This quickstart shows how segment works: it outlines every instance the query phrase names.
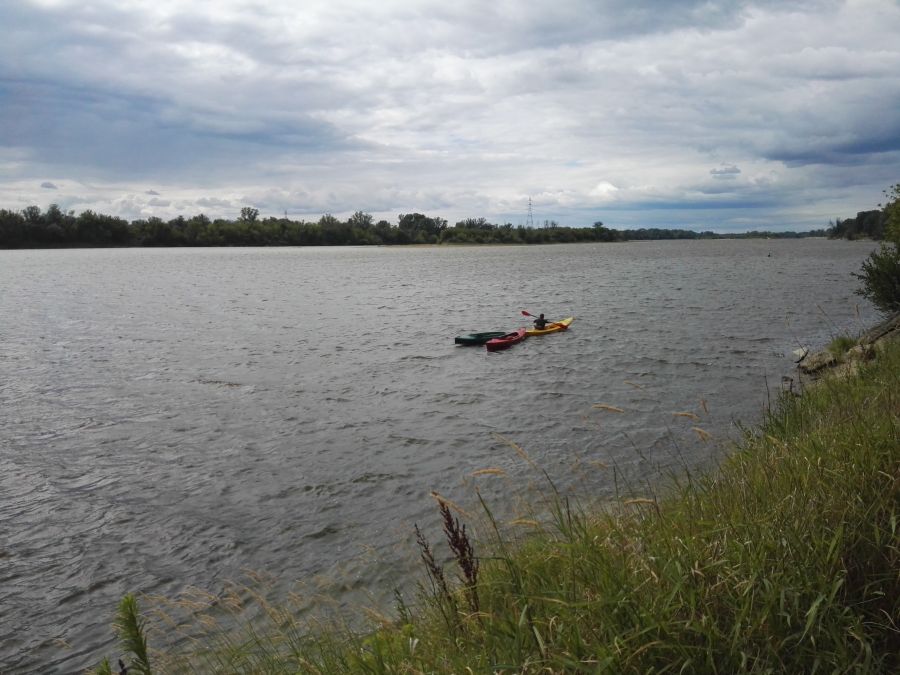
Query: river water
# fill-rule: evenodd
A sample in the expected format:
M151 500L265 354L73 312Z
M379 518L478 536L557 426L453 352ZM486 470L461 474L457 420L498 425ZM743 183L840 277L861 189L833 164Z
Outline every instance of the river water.
M534 472L506 441L517 443L564 488L602 499L626 488L639 491L669 471L711 465L723 452L720 443L738 435L738 425L758 422L768 400L794 372L791 351L802 344L820 348L837 333L855 333L874 322L873 308L853 294L857 272L872 243L808 240L688 241L519 247L146 249L0 251L0 672L73 672L115 652L109 627L117 600L126 592L174 595L192 585L214 593L248 569L272 575L276 593L309 579L337 602L386 601L394 587L407 588L417 565L411 542L414 522L439 540L432 489L462 504L471 503L477 480L488 499L501 502L511 486L529 482ZM570 331L531 339L504 352L453 346L455 334L513 328L526 322L521 309L555 318L576 315ZM509 474L472 479L471 473L493 466ZM711 434L715 442L703 442L693 426ZM583 470L595 460L610 469Z

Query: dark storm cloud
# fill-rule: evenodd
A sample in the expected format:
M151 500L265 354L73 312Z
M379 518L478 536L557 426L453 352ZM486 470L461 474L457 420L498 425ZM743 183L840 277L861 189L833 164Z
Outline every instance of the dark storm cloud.
M52 81L6 81L0 81L0 99L7 102L0 110L0 145L24 145L31 148L35 162L71 169L86 168L103 176L117 176L125 172L133 178L152 177L164 172L169 176L207 175L211 177L260 170L258 165L287 153L314 153L349 145L326 123L307 119L285 120L233 120L224 114L211 114L212 120L205 120L206 111L179 109L170 101L144 96L122 94L97 88L87 90Z
M789 166L797 167L815 164L837 165L849 167L867 163L876 155L895 155L894 160L900 152L900 124L895 128L865 131L843 139L813 139L803 143L793 142L770 150L766 155L771 159L782 162Z

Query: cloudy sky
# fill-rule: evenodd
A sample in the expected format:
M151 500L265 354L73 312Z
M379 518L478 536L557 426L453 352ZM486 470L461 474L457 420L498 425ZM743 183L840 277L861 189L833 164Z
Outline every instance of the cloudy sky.
M681 227L716 230L809 229L878 205L884 189L900 180L900 2L890 0L706 1L580 0L438 0L3 0L0 4L0 209L56 203L77 213L89 209L130 219L187 215L237 217L242 206L255 206L262 214L315 219L327 212L343 218L358 209L395 223L399 213L420 212L454 222L467 217L524 224L531 197L535 221L587 226L600 219L610 227Z

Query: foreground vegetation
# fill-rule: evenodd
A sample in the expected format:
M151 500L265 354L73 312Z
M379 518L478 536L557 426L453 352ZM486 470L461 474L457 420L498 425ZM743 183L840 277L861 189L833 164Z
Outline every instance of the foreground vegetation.
M314 222L271 217L260 218L258 209L244 207L237 219L210 219L202 214L187 218L181 216L167 221L153 217L129 222L121 218L85 211L76 216L72 211L64 212L56 205L51 205L44 213L35 205L18 212L0 209L0 248L102 247L107 246L296 246L446 244L525 244L599 242L660 239L691 239L825 236L825 230L802 233L792 232L771 233L758 231L727 235L678 229L612 230L598 221L590 227L563 227L552 221L545 221L542 227L514 226L510 223L493 224L482 218L464 219L450 228L446 220L417 213L400 215L395 225L383 220L376 223L370 213L356 212L344 222L327 213Z
M283 672L287 673L646 672L898 672L900 662L900 342L893 342L854 376L825 379L799 397L787 394L718 469L705 476L685 475L664 494L632 494L607 507L577 505L546 481L547 517L512 523L497 522L484 502L485 531L475 542L449 503L439 501L452 569L446 569L424 533L417 532L424 570L420 598L411 611L400 597L393 617L374 616L370 630L361 635L336 623L314 627L295 620L289 612L264 604L268 621L234 632L219 628L205 609L192 614L200 636L185 653L149 654L142 638L146 631L130 597L120 607L119 634L132 658L132 672Z

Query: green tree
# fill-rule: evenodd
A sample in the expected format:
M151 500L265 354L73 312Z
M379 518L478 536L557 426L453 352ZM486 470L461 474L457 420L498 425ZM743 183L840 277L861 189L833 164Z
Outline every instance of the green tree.
M255 208L249 207L242 207L240 215L240 221L244 222L251 223L256 221L259 215L259 210Z
M74 221L74 233L71 238L80 243L88 243L100 245L123 244L130 243L131 235L128 224L125 220L115 217L96 213L91 210L85 210Z
M36 224L41 222L41 211L39 207L33 205L27 207L23 209L22 214L27 223L32 224Z
M456 223L455 228L469 229L474 230L489 230L494 229L497 227L490 223L484 218L480 217L481 218L468 218Z
M375 234L382 244L388 244L393 243L395 230L387 220L379 220L374 227Z
M202 245L207 237L210 221L208 217L203 214L200 214L189 219L185 222L184 233L184 241L189 245Z
M22 214L4 209L0 209L0 248L16 248L26 243L26 229L24 216Z
M863 287L855 292L870 300L881 312L888 313L900 311L900 182L890 187L885 193L888 201L883 208L885 219L884 234L885 240L877 251L873 252L862 264L861 273L854 275L863 282Z
M401 237L406 240L401 243L436 243L447 226L447 221L439 217L431 218L419 213L401 214L398 220L398 226Z
M883 209L885 216L885 222L884 233L885 239L900 247L900 183L897 183L884 192L888 200Z
M73 219L69 213L69 217L61 210L57 204L50 204L47 210L42 217L43 227L47 241L54 243L61 244L73 241L77 237L73 234L74 226Z
M345 245L353 243L351 240L352 236L352 227L347 223L342 222L330 213L325 213L318 222L321 229L323 242L326 245Z
M158 217L150 217L150 219L135 221L132 225L140 246L170 246L176 243L176 237L170 225Z
M361 211L356 211L348 220L348 224L353 227L366 230L372 228L374 219L372 215Z
M605 242L616 241L619 237L618 233L615 231L605 227L602 221L596 221L593 225L594 241L601 241Z

